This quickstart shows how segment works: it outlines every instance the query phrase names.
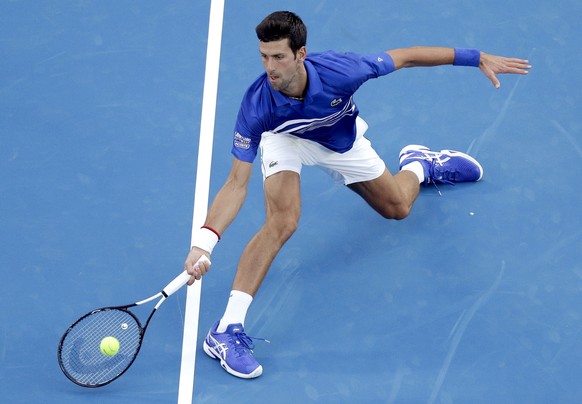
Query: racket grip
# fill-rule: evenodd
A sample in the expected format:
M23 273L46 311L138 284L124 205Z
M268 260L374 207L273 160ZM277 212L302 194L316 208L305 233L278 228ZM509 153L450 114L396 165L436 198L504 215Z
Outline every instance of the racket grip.
M183 271L162 290L162 294L166 297L168 297L183 287L190 279L190 275L185 271ZM210 263L210 260L204 255L202 255L197 262L197 264L203 262Z

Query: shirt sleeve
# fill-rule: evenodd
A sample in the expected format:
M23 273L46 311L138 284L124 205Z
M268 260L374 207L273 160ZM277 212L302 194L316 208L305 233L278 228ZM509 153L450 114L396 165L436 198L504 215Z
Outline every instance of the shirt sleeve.
M395 67L394 62L391 56L387 52L378 53L369 55L362 57L362 61L368 64L372 70L373 70L377 73L377 77L389 74L395 71Z
M271 111L269 105L267 95L264 90L263 81L259 78L251 85L243 97L235 124L233 142L231 151L234 156L243 161L252 163L256 158L262 134L266 129L265 117L269 116Z
M251 163L255 160L257 154L260 141L260 137L261 133L258 133L257 128L253 129L249 127L245 114L245 108L241 105L235 125L233 141L231 153L240 160Z
M392 73L395 69L394 62L389 54L382 52L364 55L350 52L340 53L329 52L323 54L321 63L326 68L334 72L333 77L337 85L353 93L355 93L360 86L368 80ZM328 85L334 86L334 83L328 83Z

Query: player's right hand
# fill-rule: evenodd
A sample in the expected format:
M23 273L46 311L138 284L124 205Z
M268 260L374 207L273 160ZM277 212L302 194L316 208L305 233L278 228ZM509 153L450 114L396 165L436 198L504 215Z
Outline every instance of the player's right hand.
M199 280L210 270L211 264L209 259L210 255L208 252L194 246L190 251L188 255L184 264L184 270L190 275L190 279L187 284L191 285L197 280Z

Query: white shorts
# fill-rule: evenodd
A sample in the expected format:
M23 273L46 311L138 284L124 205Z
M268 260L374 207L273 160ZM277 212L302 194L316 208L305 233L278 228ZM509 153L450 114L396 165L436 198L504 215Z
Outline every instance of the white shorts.
M386 168L385 164L372 147L370 141L363 136L369 125L361 118L357 116L356 121L357 134L353 147L345 153L337 153L313 141L304 139L291 135L268 132L263 133L260 144L263 179L282 171L292 171L300 174L303 165L319 167L330 174L337 183L347 185L354 183L373 180L383 174Z

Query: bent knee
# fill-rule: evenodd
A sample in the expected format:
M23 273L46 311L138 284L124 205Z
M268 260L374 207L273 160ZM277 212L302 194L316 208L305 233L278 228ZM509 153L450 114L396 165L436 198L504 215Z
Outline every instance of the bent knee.
M402 204L397 205L386 205L381 209L377 211L383 218L397 220L402 220L409 216L412 207Z
M284 242L290 238L294 234L298 227L299 221L299 217L294 215L277 215L267 220L267 225L274 236L278 239Z

